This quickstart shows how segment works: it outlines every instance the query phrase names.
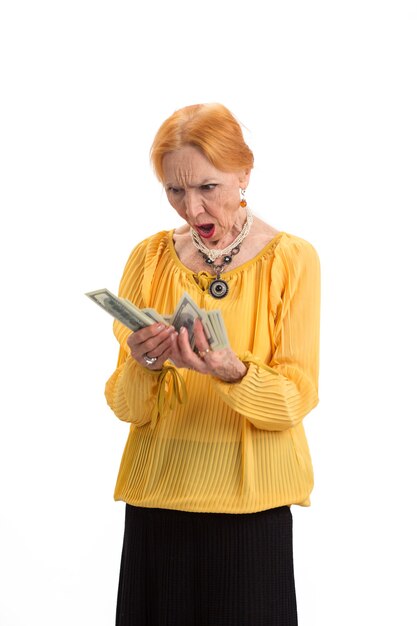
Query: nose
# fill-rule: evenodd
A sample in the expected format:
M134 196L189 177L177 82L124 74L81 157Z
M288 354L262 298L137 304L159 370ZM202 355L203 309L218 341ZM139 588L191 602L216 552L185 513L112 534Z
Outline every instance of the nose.
M202 205L200 196L195 189L189 189L185 191L184 199L184 203L186 214L189 219L193 219L197 217L200 213L204 212L204 208Z

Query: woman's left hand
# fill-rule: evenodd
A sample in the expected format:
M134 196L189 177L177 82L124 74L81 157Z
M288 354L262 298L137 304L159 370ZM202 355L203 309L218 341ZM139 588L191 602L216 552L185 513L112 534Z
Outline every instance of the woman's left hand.
M243 362L239 360L233 351L229 348L214 351L210 350L209 346L201 321L197 319L194 324L195 343L199 352L197 355L191 348L186 328L182 328L171 348L169 358L176 366L191 369L204 374L208 374L216 377L226 382L236 382L243 378L247 371L246 367Z

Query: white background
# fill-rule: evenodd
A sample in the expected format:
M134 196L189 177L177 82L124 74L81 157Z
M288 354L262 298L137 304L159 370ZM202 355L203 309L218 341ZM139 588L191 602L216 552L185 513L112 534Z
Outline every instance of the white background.
M322 310L321 403L305 421L315 467L316 485L309 510L293 506L296 573L300 626L367 626L371 624L416 624L414 540L416 379L415 232L411 221L416 209L417 137L416 110L417 6L404 0L243 1L118 2L85 0L24 2L8 0L0 7L1 166L1 411L0 622L2 626L109 626L113 624L124 515L124 505L112 502L113 489L127 430L104 404L103 384L114 369L118 349L112 334L112 320L85 298L84 292L105 286L116 291L124 264L132 246L149 234L179 224L151 171L147 153L158 126L176 109L191 103L218 101L229 107L244 125L246 139L255 154L255 168L247 196L253 211L276 227L312 241L321 256L323 284Z

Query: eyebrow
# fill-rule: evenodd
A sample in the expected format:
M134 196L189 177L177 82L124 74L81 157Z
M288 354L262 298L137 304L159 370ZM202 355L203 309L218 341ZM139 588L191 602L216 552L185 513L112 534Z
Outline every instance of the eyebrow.
M192 185L186 185L189 187L194 188L202 186L208 184L219 184L219 182L214 178L206 178L196 184ZM176 183L171 182L167 182L166 184L165 182L165 188L173 186L174 187L182 187Z

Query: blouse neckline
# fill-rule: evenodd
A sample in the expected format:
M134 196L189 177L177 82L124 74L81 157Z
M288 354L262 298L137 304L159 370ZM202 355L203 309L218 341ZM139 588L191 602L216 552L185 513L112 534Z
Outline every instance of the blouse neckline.
M282 237L285 233L284 231L280 231L274 236L266 246L260 250L258 254L241 265L240 265L234 269L227 272L222 272L221 275L227 277L246 270L251 265L256 263L260 258L266 254L279 243ZM173 261L180 269L192 277L202 274L215 277L215 275L205 271L195 272L182 263L178 256L174 243L173 237L174 235L175 229L171 229L168 233L168 239L169 247Z

